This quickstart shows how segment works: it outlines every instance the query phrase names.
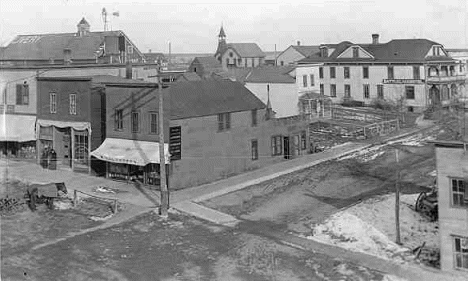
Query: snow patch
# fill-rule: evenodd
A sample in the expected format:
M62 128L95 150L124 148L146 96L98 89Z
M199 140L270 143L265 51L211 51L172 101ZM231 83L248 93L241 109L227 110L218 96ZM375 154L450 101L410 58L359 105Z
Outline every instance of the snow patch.
M400 225L401 241L403 245L395 244L395 194L389 194L372 198L362 202L347 209L336 213L321 224L312 226L312 230L313 235L305 237L319 242L338 246L350 250L377 256L381 258L403 263L414 260L414 255L411 250L426 242L425 249L432 250L439 248L439 243L438 226L437 222L431 222L412 209L419 194L403 195L400 196Z

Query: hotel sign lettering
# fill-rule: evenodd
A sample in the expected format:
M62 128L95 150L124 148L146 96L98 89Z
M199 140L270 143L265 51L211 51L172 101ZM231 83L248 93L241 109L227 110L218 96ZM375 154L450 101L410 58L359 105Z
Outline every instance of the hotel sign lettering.
M386 84L420 84L424 83L424 80L422 79L383 79L383 83Z
M171 161L178 160L182 159L181 158L181 126L178 126L174 127L170 127L169 138L169 152L171 156Z

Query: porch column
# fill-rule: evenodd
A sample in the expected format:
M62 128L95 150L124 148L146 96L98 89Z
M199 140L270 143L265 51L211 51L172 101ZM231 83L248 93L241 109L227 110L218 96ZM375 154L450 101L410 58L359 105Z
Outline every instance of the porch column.
M36 121L36 148L37 160L37 164L41 165L40 158L40 126Z
M87 152L88 162L88 174L91 175L91 153L90 155L91 147L91 133L90 129L87 130L88 134L88 148Z
M75 131L73 127L71 127L71 151L72 149L71 158L71 167L72 171L74 171L75 151Z

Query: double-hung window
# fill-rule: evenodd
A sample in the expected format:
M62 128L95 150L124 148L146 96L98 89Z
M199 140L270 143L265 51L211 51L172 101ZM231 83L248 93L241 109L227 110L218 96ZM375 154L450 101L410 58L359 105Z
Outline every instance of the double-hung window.
M258 158L258 140L254 139L255 140L251 140L251 159L253 160L257 160Z
M310 74L310 85L313 86L315 85L315 81L314 76L313 74Z
M76 94L70 94L69 97L69 112L71 115L75 115L77 114L76 105Z
M140 130L140 117L139 112L134 111L132 112L131 113L131 127L132 133L138 133Z
M363 79L368 79L369 77L369 68L368 66L364 66L363 69Z
M122 130L123 128L123 110L121 109L115 109L114 114L114 129L118 131Z
M330 84L330 96L332 97L336 97L336 84Z
M405 89L406 99L409 99L414 100L415 98L415 90L414 86L405 86Z
M459 207L464 207L468 208L468 189L465 182L461 179L451 179L451 202L452 206Z
M218 131L225 131L230 129L231 127L231 118L230 113L220 113L222 114L218 114Z
M308 86L307 77L307 75L303 75L303 86L304 88Z
M51 113L55 114L57 111L57 98L56 93L50 93L49 97L49 101L50 113Z
M363 95L365 99L369 99L370 97L370 85L368 84L364 84L363 87Z
M150 114L149 112L150 122L150 133L153 134L158 134L159 124L159 117L157 112L151 112Z
M377 98L382 99L384 99L384 89L382 84L378 84L380 85L377 85Z
M349 79L350 77L350 68L348 67L344 67L344 77L345 79Z
M334 67L330 67L330 78L336 78L336 68Z
M455 268L468 270L468 237L454 237L454 254Z
M282 136L278 135L279 136L273 136L271 139L272 155L274 156L278 155L282 155Z
M28 105L29 103L29 85L27 84L17 84L16 87L16 105Z

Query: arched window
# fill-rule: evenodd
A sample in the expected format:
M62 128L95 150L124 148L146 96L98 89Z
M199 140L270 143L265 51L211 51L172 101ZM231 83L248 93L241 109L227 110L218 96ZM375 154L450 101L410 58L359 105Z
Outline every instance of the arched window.
M452 84L450 89L451 95L452 97L457 95L458 91L457 86L454 84Z
M441 92L441 99L444 100L448 100L449 98L449 89L447 85L442 85Z
M450 76L455 76L455 67L454 66L450 66L449 71L450 69Z
M431 66L429 69L429 76L431 77L435 77L439 76L439 72L437 68L435 66Z
M440 75L443 76L448 76L448 67L446 66L442 66L441 69L441 71Z

